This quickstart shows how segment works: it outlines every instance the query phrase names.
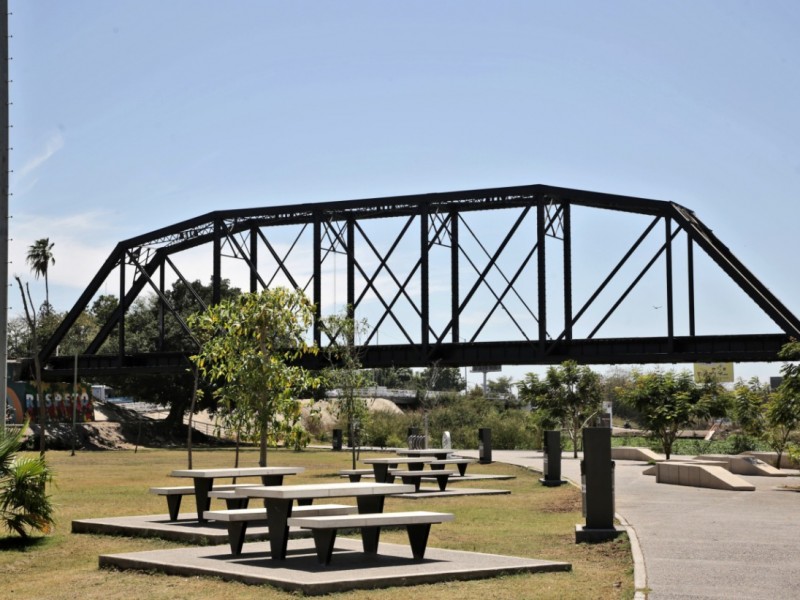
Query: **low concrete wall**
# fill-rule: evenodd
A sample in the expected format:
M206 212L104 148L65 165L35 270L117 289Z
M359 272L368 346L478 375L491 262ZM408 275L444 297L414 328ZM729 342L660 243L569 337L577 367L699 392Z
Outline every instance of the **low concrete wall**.
M701 455L696 457L697 460L712 461L717 462L732 473L740 475L762 476L775 477L784 477L789 475L779 470L754 456L744 455Z
M731 473L723 467L715 464L700 464L688 462L661 462L656 465L656 482L661 483L708 488L733 491L754 491L756 487L741 478Z
M742 454L752 456L761 460L774 467L777 467L777 452L764 452L752 451ZM800 464L791 460L791 459L785 452L781 458L780 468L800 469Z
M638 447L611 447L611 456L612 460L625 460L650 461L661 461L665 460L665 456L656 453L648 448Z

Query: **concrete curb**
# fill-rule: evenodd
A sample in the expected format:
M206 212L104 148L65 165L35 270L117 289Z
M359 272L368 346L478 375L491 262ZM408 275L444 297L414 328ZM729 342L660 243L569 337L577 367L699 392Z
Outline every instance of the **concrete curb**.
M629 524L621 514L615 512L615 517L625 529L629 538L634 566L634 583L635 591L634 600L646 600L647 596L647 579L646 566L637 535L633 526Z
M627 521L621 514L615 512L615 517L625 529L629 539L630 543L634 569L634 587L635 591L634 600L647 600L647 576L644 558L635 529ZM581 485L572 480L567 477L563 479L576 488L581 489ZM543 472L533 467L528 466L527 469L533 472L543 474Z

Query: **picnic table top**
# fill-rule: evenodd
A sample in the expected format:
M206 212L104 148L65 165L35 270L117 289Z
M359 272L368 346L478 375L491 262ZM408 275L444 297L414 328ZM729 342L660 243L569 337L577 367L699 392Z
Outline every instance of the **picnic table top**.
M413 457L395 456L397 457L385 458L368 458L361 461L366 464L398 464L402 463L407 464L429 464L434 459L431 457Z
M210 478L245 477L255 476L288 475L302 473L305 469L302 467L287 467L266 467L223 468L195 469L191 469L173 470L169 475L173 477Z
M280 499L286 500L316 498L378 495L389 495L411 493L415 491L415 487L410 484L398 484L363 482L352 483L302 484L294 485L272 486L255 486L247 488L241 488L236 491L237 496Z
M433 478L447 476L452 476L457 475L455 471L441 469L437 470L436 469L428 470L411 470L393 469L388 472L392 475L399 476L427 478Z

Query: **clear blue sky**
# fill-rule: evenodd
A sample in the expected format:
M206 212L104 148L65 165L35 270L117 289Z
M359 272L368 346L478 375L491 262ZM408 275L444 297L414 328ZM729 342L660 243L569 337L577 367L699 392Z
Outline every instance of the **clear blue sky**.
M118 241L212 210L538 183L674 201L690 208L796 314L800 314L800 281L797 276L796 235L800 206L800 4L795 1L590 2L504 1L311 2L175 0L11 0L11 179L10 272L31 277L23 258L30 243L44 236L55 242L56 264L50 269L51 301L58 310L68 310ZM736 367L739 376L775 374L778 364ZM12 317L20 312L17 291L11 290ZM735 311L728 318L736 325L750 318ZM43 299L43 284L33 281L33 292Z

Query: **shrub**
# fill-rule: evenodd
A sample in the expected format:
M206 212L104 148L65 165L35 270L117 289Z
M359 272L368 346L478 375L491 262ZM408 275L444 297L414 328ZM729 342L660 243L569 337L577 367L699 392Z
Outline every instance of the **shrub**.
M401 447L406 445L406 434L409 420L406 414L391 413L387 411L378 411L372 413L366 425L366 440L369 445L380 447Z
M757 450L758 445L757 440L750 436L738 433L730 436L727 441L729 445L729 452L732 454L740 454L744 452Z
M473 449L478 448L478 429L483 428L492 429L492 447L498 449L525 449L542 448L541 434L542 428L538 414L519 409L502 409L481 397L461 396L454 394L443 399L439 405L427 412L429 442L432 447L438 447L444 432L449 432L452 448ZM379 447L406 447L408 429L412 427L424 431L425 415L421 410L406 413L374 412L363 425L362 438L363 444Z
M54 522L53 509L50 498L46 493L46 484L51 481L52 475L43 455L29 458L16 456L23 444L23 434L27 426L27 422L24 427L15 432L0 430L0 517L7 530L15 532L25 539L29 536L28 529L37 530L45 533L49 532Z

